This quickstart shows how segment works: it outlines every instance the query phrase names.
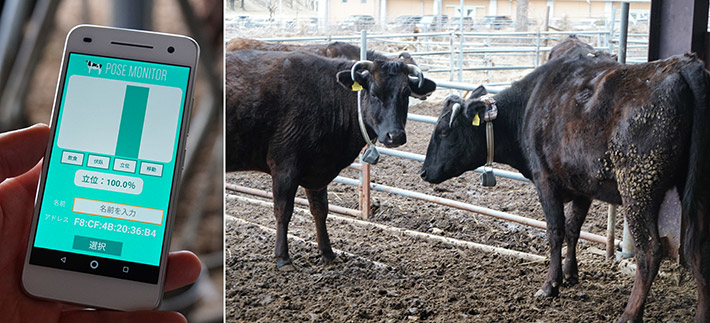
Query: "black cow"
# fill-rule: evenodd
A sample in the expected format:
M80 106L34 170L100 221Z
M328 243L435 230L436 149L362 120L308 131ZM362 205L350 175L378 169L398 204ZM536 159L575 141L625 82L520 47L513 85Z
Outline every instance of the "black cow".
M575 249L581 225L588 211L592 199L623 205L636 248L637 269L633 288L620 322L641 321L645 299L661 262L661 246L657 224L659 208L667 191L675 187L681 195L683 216L687 224L685 252L698 286L697 322L710 322L710 204L710 115L707 97L710 79L701 61L692 55L678 56L663 60L639 65L621 65L606 55L588 55L581 49L551 60L495 96L480 98L487 92L481 87L466 101L454 96L446 100L430 142L421 175L427 182L438 183L483 165L487 157L485 127L471 126L476 114L480 119L493 101L497 105L498 115L494 121L495 161L513 166L535 184L545 215L551 252L548 276L537 296L557 296L563 277L575 284L578 276ZM561 268L561 247L564 238L568 245L565 266ZM562 203L573 202L566 224Z
M225 50L228 52L240 50L286 51L285 52L303 51L322 56L334 58L346 58L356 60L360 60L360 47L347 43L337 41L324 44L292 44L273 42L266 42L252 39L242 38L232 38L226 45ZM388 57L374 50L368 50L366 55L367 59L372 61L379 60L390 60ZM416 64L414 60L408 52L401 52L397 58L407 64Z
M597 51L590 45L583 42L575 35L570 35L558 44L551 48L548 58L550 60L561 57L570 57L578 55L586 55L592 57L602 56L605 58L616 60L616 55L612 55L604 51Z
M324 263L329 263L334 259L325 225L328 207L327 186L342 169L350 165L365 145L358 122L357 93L352 91L351 68L356 67L355 80L363 87L362 112L368 135L391 147L406 143L405 126L410 94L425 95L435 90L436 84L423 76L418 67L399 62L377 60L356 63L346 59L332 59L301 52L234 51L226 54L226 171L254 170L271 174L274 198L274 209L277 225L276 255L278 268L292 268L287 245L287 226L292 214L295 193L299 185L305 188L315 222L318 244Z

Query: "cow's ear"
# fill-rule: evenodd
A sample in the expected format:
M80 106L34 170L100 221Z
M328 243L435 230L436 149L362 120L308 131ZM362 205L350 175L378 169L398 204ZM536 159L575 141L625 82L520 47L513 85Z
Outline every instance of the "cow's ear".
M484 102L477 100L473 98L469 98L464 104L465 109L464 110L465 117L469 120L474 120L475 116L478 115L480 120L482 117L486 106Z
M357 90L357 86L353 87L354 83L351 77L351 70L344 70L336 73L336 78L339 84L345 88L349 90ZM363 89L368 89L368 78L369 73L366 71L362 73L355 73L355 80Z
M468 98L477 98L482 96L488 93L484 86L482 85L480 85L480 86L473 90L470 94Z
M416 65L416 64L410 53L406 52L402 52L398 55L398 59L406 64L412 65Z
M421 87L418 86L418 79L416 78L410 77L408 82L411 92L411 96L419 99L424 100L433 93L437 86L435 82L429 79L425 78L425 79Z

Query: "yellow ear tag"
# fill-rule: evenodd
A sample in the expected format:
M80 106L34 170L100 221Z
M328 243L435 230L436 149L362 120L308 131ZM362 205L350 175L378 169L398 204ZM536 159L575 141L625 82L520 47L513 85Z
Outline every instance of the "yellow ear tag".
M480 124L480 119L478 114L476 114L473 119L472 124L474 126L479 126Z
M355 80L352 86L352 91L360 91L364 88L356 81Z

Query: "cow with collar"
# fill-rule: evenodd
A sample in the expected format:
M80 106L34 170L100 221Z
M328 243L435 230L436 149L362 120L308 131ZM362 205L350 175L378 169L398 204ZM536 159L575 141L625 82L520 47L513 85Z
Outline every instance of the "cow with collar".
M580 229L593 199L615 204L623 204L636 249L637 270L630 296L619 322L642 322L644 303L660 265L662 254L657 222L659 209L667 191L676 187L682 202L682 215L687 224L684 247L685 257L697 282L698 300L696 322L710 322L710 114L707 95L710 91L710 77L702 62L693 55L683 55L644 64L621 65L608 55L589 55L589 50L572 47L494 96L488 95L484 87L479 87L467 101L453 95L446 99L430 142L420 176L427 182L439 183L485 164L490 154L493 161L510 165L534 183L545 215L550 249L550 264L547 277L536 296L557 297L564 278L573 285L579 279L575 251ZM489 154L485 130L492 126L491 136L496 139ZM493 103L497 109L497 118L483 119ZM566 261L562 267L561 250L564 239L568 243ZM571 213L565 218L563 204L572 202Z
M418 67L399 61L378 60L358 62L346 59L323 57L304 52L277 52L239 50L226 53L226 132L225 145L226 171L257 171L271 174L277 235L275 251L277 268L283 270L295 268L288 253L287 232L294 205L294 197L299 186L304 187L315 222L318 246L324 263L331 263L335 258L326 229L326 218L328 210L327 185L345 168L350 165L369 141L378 141L388 147L396 147L406 143L405 127L410 96L425 97L435 90L436 84L425 76Z

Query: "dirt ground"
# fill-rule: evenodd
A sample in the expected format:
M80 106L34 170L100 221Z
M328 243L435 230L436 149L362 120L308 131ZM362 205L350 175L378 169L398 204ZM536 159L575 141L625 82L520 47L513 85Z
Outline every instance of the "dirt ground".
M630 293L634 277L619 270L619 262L605 262L603 245L581 240L578 249L580 284L573 286L562 286L559 298L538 298L533 296L545 279L548 265L447 244L331 217L327 223L333 248L343 251L338 257L341 262L330 266L320 265L312 219L304 207L298 206L290 225L289 251L300 271L277 272L273 252L275 241L274 221L271 207L244 201L254 197L227 191L226 214L226 317L228 322L358 322L363 321L386 322L413 321L454 322L614 322L621 314ZM385 193L373 192L374 210L370 222L546 256L549 250L544 231L475 214ZM372 168L373 182L444 197L544 221L539 201L532 185L499 177L496 188L483 188L478 183L478 174L471 172L437 185L425 183L418 176L421 163L384 155L379 164ZM664 261L661 274L655 279L645 310L646 322L687 322L693 320L695 308L695 283L687 270L669 261ZM410 121L407 126L408 143L399 149L424 155L433 126ZM329 186L329 200L332 204L358 209L358 194L354 187L335 183ZM225 175L227 182L271 191L269 175L253 173L233 173ZM606 228L606 205L595 201L582 230L604 235ZM411 105L410 112L437 117L447 91L438 91L430 100ZM357 173L345 169L341 175L357 179ZM621 219L616 230L621 233Z

